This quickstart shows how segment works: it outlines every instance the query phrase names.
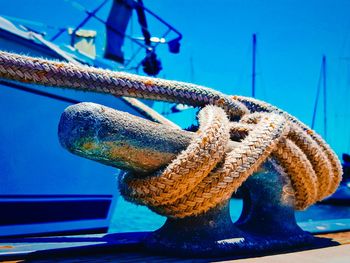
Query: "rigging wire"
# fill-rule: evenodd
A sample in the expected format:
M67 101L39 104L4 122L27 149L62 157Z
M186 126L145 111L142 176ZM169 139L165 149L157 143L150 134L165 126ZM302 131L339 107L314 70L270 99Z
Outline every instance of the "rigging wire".
M13 21L17 23L24 24L32 26L40 27L49 29L54 30L67 30L67 28L63 27L59 27L55 26L40 22L36 21L19 18L11 16L5 15L0 15L3 17L11 21Z
M105 20L97 16L97 12L103 7L108 0L103 1L99 6L92 11L90 11L81 4L76 1L72 0L64 0L67 2L71 3L72 7L87 14L87 17L82 21L78 27L76 27L75 31L81 27L81 25L85 24L92 17L106 26L106 28L119 35L123 35L127 39L140 47L127 62L124 66L128 67L142 49L148 52L154 52L158 45L163 42L159 41L151 45L151 43L144 43L136 39L129 35L123 33L114 27L107 24ZM162 35L159 39L165 39L172 31L178 36L173 39L166 42L169 43L175 41L180 41L182 38L182 34L176 29L152 11L143 5L142 1L141 0L133 2L133 3L138 11L142 10L145 11L164 25L168 28ZM142 64L141 60L136 66L131 68L137 72ZM58 38L64 31L60 30L51 40L52 41ZM147 28L144 23L139 23L141 27L142 32L145 32Z
M315 122L317 113L318 103L320 95L321 89L322 73L322 66L321 69L319 76L317 87L316 96L314 106L312 118L311 128L314 129L315 125Z
M15 89L33 94L40 96L46 97L52 99L67 103L74 104L80 103L82 101L80 101L62 96L47 92L39 90L32 88L26 87L26 86L11 82L10 81L0 80L0 85L2 85L5 87L7 87Z
M107 24L105 20L96 15L97 11L99 11L101 5L98 6L94 11L90 11L82 5L79 3L73 0L64 0L67 2L71 3L72 7L73 7L80 11L84 12L89 16L86 18L93 18L105 25L106 27L107 28L115 33L115 34L122 35L129 40L133 42L143 48L147 49L147 46L141 42L136 40L132 37L126 34L121 33L119 30L114 27ZM61 33L56 34L51 40L52 41L58 38L61 34ZM87 22L85 18L83 22ZM101 3L104 4L105 2ZM109 0L105 1L107 2Z

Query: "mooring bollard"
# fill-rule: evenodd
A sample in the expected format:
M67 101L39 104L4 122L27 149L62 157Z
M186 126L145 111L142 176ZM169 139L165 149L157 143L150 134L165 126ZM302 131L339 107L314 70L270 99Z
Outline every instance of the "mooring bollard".
M302 210L334 193L342 179L342 168L336 154L320 136L292 115L268 103L249 97L227 95L212 89L188 83L151 78L29 57L4 52L0 52L1 76L8 79L31 83L109 94L179 103L202 108L198 115L200 124L198 132L191 133L146 121L96 104L84 103L69 107L62 116L59 128L59 134L62 145L73 153L130 172L122 177L121 193L130 201L148 206L153 210L168 217L166 225L144 240L146 246L168 252L199 255L214 255L250 253L297 246L312 241L312 237L300 229L295 222L293 208ZM227 205L231 195L241 187L246 189L242 217L234 224L230 221ZM176 236L172 236L174 229L178 229ZM291 183L286 178L282 171L286 172ZM284 191L292 186L293 191Z
M180 218L169 217L163 227L149 235L144 241L144 245L149 250L167 253L200 256L213 256L229 254L239 255L249 253L258 253L294 247L313 243L313 236L298 227L294 216L294 193L289 179L280 167L277 161L270 157L255 174L248 178L241 188L243 195L243 208L242 215L236 223L232 223L229 212L229 200L202 214ZM91 103L81 103L67 108L62 115L59 126L59 136L61 144L72 153L115 167L138 174L140 178L165 166L187 147L196 134L191 132L175 129L99 105ZM230 141L228 148L238 147L237 143Z

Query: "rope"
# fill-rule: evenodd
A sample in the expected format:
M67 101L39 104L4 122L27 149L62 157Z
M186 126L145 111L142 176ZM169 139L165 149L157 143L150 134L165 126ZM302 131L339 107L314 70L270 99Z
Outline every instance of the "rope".
M51 86L72 88L85 91L90 91L115 95L179 103L195 106L203 106L210 104L221 107L233 117L238 117L248 112L247 108L241 103L233 100L221 93L207 88L187 83L159 79L135 75L122 72L113 72L109 70L80 65L74 65L62 62L57 62L13 54L4 52L0 52L1 73L0 77L21 81Z
M146 77L83 66L28 57L4 52L0 52L0 77L20 81L52 86L70 88L116 95L180 103L203 107L198 116L200 125L197 135L186 150L179 154L165 169L143 178L129 172L122 177L120 190L124 197L133 202L146 205L158 213L169 217L180 218L201 214L229 199L248 177L258 170L261 164L269 157L275 158L283 169L290 177L295 195L295 209L304 209L334 192L341 181L342 169L338 158L325 141L315 132L291 115L269 104L255 99L238 96L228 96L208 88L192 84ZM227 153L226 148L230 139L240 142L240 146Z

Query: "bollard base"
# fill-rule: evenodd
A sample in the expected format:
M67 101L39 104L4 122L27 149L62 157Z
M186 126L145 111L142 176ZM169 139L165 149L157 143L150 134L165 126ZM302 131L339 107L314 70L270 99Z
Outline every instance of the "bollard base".
M210 210L206 213L198 216L188 217L181 219L176 219L168 218L165 224L158 230L150 234L144 239L143 243L146 249L155 253L161 253L185 256L218 256L229 247L232 248L240 248L244 243L253 241L233 224L230 217L228 201L220 206Z
M281 252L294 251L300 249L306 249L319 247L322 242L324 247L331 245L329 242L319 238L315 238L310 234L306 232L293 236L284 238L268 237L259 237L250 235L241 231L235 227L231 227L233 228L220 238L216 238L212 236L204 236L200 234L194 229L191 235L181 233L171 234L162 228L146 236L142 243L144 249L148 252L156 254L161 254L186 257L214 257L233 256L238 258L256 255L263 255Z
M305 247L313 246L317 240L309 233L297 228L297 231L288 236L268 235L261 236L255 233L250 233L246 230L240 229L237 225L232 223L229 212L229 207L228 202L221 206L213 209L202 215L180 219L174 219L168 218L165 224L158 230L148 234L142 242L143 246L146 251L157 254L162 254L187 257L219 257L226 256L243 257L247 256L272 253Z
M294 214L294 194L288 177L279 167L278 163L274 159L270 159L262 165L261 169L252 176L242 185L243 209L241 216L236 223L232 223L229 211L229 201L201 215L177 219L168 218L163 227L147 236L143 242L147 250L156 253L165 253L175 255L203 257L216 257L225 255L238 256L272 253L316 245L319 241L314 238L310 233L304 231L297 225Z

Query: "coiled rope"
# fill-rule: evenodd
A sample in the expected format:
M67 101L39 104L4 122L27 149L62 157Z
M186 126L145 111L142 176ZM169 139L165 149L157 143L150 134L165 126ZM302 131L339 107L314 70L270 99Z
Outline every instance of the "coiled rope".
M155 211L169 217L180 218L199 214L205 212L230 198L233 192L237 190L248 177L253 174L268 157L274 157L290 177L295 194L295 209L304 209L334 192L341 181L342 169L338 158L328 145L320 136L294 117L276 107L255 99L239 96L228 96L208 88L187 83L151 78L90 67L51 61L8 53L0 51L0 77L19 81L51 86L70 88L116 95L180 103L203 107L198 116L200 125L196 139L163 170L151 176L141 178L129 172L122 179L121 193L130 201L147 205ZM240 141L240 146L227 153L225 150L229 139Z

